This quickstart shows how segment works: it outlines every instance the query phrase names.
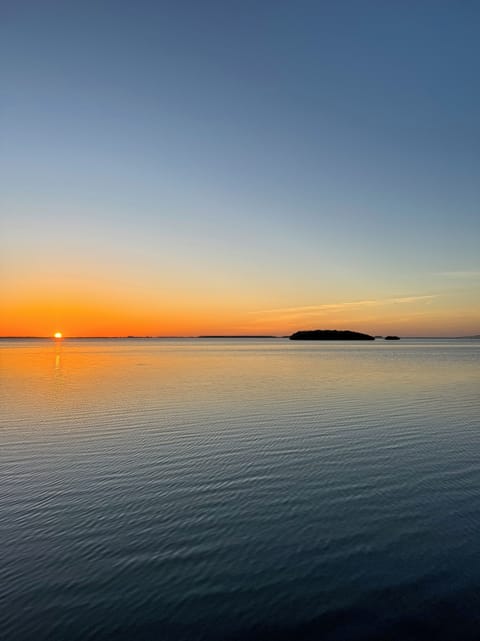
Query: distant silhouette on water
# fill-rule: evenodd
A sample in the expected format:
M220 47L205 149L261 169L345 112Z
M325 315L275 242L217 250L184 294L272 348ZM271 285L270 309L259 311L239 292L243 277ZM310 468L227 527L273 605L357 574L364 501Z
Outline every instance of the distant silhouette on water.
M376 339L372 336L364 333L356 332L349 330L302 330L296 332L290 336L290 340L372 340Z

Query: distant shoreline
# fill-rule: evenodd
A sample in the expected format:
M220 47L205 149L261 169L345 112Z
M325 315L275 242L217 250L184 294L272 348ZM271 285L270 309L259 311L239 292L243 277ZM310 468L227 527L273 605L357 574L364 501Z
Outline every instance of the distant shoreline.
M196 338L203 339L249 339L256 338L269 339L280 338L282 337L270 335L201 335Z
M171 339L181 340L204 339L242 339L246 340L251 339L289 339L289 336L283 335L276 336L272 335L211 335L189 336L155 336L147 335L145 336L65 336L61 339L56 339L50 336L0 336L0 340L48 340L52 341L79 340L164 340ZM471 336L400 336L400 338L410 340L480 340L480 335L475 335Z

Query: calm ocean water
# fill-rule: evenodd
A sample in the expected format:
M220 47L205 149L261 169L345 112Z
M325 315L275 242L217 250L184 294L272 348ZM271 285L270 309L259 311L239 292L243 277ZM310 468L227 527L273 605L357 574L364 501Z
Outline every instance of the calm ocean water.
M297 343L275 340L181 340L1 341L2 409L0 432L0 638L5 641L44 640L269 640L480 640L480 340L402 340L398 343Z

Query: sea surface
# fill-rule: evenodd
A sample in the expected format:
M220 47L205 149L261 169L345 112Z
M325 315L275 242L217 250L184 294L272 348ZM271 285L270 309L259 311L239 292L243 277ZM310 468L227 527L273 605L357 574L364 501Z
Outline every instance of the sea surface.
M421 340L301 343L280 339L222 340L67 340L1 340L0 509L0 638L4 641L136 641L321 640L355 641L438 640L467 641L480 639L480 340Z

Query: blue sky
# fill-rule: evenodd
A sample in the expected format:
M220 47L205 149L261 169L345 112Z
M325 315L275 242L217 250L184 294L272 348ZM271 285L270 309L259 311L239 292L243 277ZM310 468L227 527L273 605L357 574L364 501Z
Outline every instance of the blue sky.
M197 298L203 292L202 313L218 314L224 303L241 322L237 329L249 330L248 321L257 310L319 307L319 315L295 320L323 325L322 306L363 301L419 297L401 326L411 333L473 332L480 322L480 235L479 124L480 102L478 25L480 8L477 2L116 2L18 2L2 8L3 135L1 169L3 178L2 245L6 293L45 289L46 301L57 273L56 298L75 288L84 297L94 277L106 292L124 287L125 305L142 290L148 299L161 298L172 313L199 314ZM368 321L387 329L380 310ZM269 329L290 330L280 318ZM21 312L17 302L10 307L12 316Z

